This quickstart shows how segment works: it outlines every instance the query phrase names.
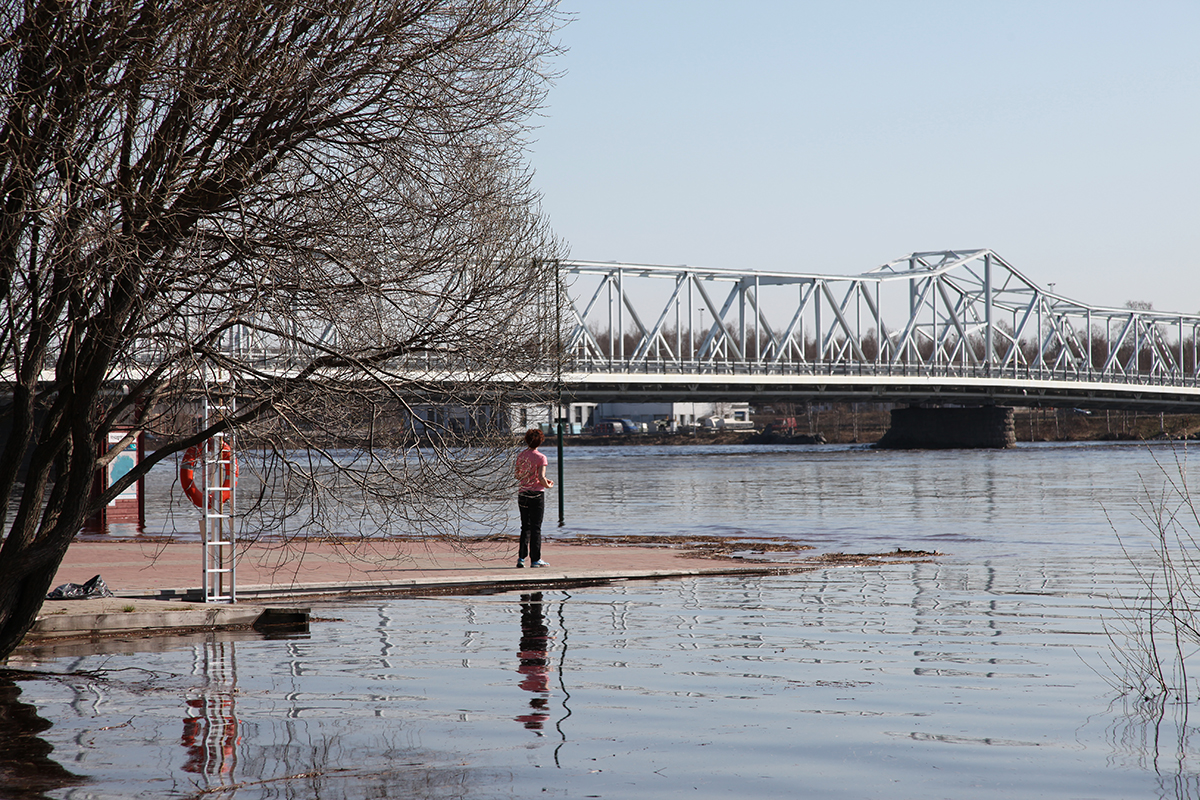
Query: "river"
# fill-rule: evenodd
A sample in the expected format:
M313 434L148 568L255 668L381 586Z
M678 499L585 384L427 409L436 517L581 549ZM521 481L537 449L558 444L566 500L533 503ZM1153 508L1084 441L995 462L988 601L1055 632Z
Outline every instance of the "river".
M47 797L426 798L559 797L1085 798L1200 797L1194 757L1177 707L1158 717L1114 688L1112 628L1144 592L1132 563L1152 564L1143 504L1170 478L1198 473L1182 446L1024 445L1005 451L877 452L861 446L569 448L566 452L567 527L554 529L555 505L549 502L547 534L740 534L795 538L825 552L937 551L930 561L820 570L791 576L673 580L521 594L363 600L318 606L310 634L272 640L246 633L75 644L13 665L57 674L10 683L1 717L27 721L7 736L0 775L41 775Z

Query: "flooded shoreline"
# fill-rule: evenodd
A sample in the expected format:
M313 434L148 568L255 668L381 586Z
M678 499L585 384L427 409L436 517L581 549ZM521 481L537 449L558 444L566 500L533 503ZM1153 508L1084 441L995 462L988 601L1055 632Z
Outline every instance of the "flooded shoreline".
M87 778L89 797L132 796L196 797L230 789L254 798L287 795L365 797L420 783L419 797L509 797L552 787L567 796L650 797L684 790L710 796L771 797L783 791L836 797L1047 796L1045 781L1070 781L1072 797L1147 797L1147 775L1138 768L1113 773L1105 766L1130 726L1079 654L1100 655L1103 632L1081 612L1092 589L1044 571L1010 583L985 568L962 570L922 564L748 581L708 578L663 584L488 596L366 601L330 608L340 621L315 627L309 636L271 640L245 635L210 635L155 643L110 642L96 652L58 657L59 679L21 682L27 703L53 724L39 735L63 770Z

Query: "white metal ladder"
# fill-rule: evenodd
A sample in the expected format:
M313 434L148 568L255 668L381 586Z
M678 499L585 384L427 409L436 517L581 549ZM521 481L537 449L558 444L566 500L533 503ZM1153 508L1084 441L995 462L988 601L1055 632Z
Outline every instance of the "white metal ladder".
M233 436L222 432L216 434L201 446L202 493L206 501L201 509L200 530L203 547L203 599L205 603L236 603L236 503L237 469ZM211 405L207 395L204 401L203 428L208 428L212 411L224 416L232 416L235 401L230 400L228 405Z

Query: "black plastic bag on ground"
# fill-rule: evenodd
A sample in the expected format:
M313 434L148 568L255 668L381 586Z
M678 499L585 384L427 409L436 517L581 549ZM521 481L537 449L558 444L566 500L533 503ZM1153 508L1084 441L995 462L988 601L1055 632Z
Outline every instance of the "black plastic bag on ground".
M54 589L48 594L46 599L54 600L75 599L88 599L112 597L113 593L108 587L100 575L97 575L82 585L71 583L62 584Z

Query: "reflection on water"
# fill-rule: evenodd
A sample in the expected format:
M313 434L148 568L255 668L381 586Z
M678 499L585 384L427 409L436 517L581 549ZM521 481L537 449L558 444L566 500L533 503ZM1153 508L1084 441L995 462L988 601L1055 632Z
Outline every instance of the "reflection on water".
M1199 731L1189 722L1190 712L1187 704L1172 696L1160 695L1153 697L1130 696L1126 695L1113 703L1120 713L1114 715L1108 733L1113 763L1128 769L1145 770L1155 775L1158 789L1155 797L1185 800L1200 800L1200 749L1196 740Z
M1085 666L1107 645L1093 608L1094 591L1124 586L1118 564L1101 561L1084 574L1056 565L1013 572L993 565L919 564L750 579L700 579L487 597L395 598L338 605L338 622L317 624L307 638L279 641L216 636L163 652L83 657L69 663L74 670L101 669L105 684L81 704L46 685L38 703L56 726L43 734L65 761L85 764L111 795L169 783L161 797L236 790L236 797L380 797L381 780L395 796L491 798L541 794L544 787L564 796L651 798L673 793L756 798L785 795L835 797L1150 797L1161 779L1149 762L1136 763L1137 745L1112 746L1122 715L1103 680ZM180 709L186 709L184 748L178 738ZM513 737L514 720L537 736ZM155 735L164 719L175 735Z
M212 790L214 778L219 787L236 782L237 748L239 741L239 723L236 712L237 670L234 642L218 641L214 635L194 648L192 674L202 679L201 684L188 691L181 743L188 753L182 770L201 776L203 789Z
M37 705L15 702L15 693L0 691L0 797L38 800L43 797L85 800L128 797L353 798L404 797L454 800L478 796L479 785L499 780L492 770L466 767L461 758L424 747L404 726L376 728L365 720L391 721L389 709L396 695L342 693L354 681L327 674L303 636L284 641L245 631L145 639L52 643L24 650L12 658L32 671L17 673ZM87 775L79 779L46 755L52 750L60 761ZM239 664L240 647L252 649L248 664ZM83 783L63 794L52 790Z
M529 702L530 710L514 719L523 724L525 728L534 731L541 737L544 723L548 718L549 676L551 668L547 652L550 633L544 619L542 609L542 592L521 595L521 636L518 654L519 663L518 672L523 676L519 684L522 689L535 695Z
M1128 489L1155 471L1154 459L1133 448L1028 448L1006 453L878 454L853 449L755 453L580 453L574 463L577 527L604 532L748 530L795 535L834 550L875 551L902 546L942 550L936 561L744 579L710 578L478 597L392 598L336 604L307 636L272 642L247 634L74 645L25 653L32 666L74 676L23 683L24 703L55 725L36 734L60 764L94 782L55 797L118 796L274 798L597 796L635 800L679 794L701 797L1072 798L1198 798L1194 732L1173 708L1116 703L1100 662L1110 646L1101 615L1113 600L1136 600L1142 588L1108 526L1135 502Z
M44 793L78 783L85 779L70 772L50 756L53 746L37 735L52 727L52 722L39 715L36 706L20 701L21 689L14 674L0 669L0 797L34 800L44 797Z

